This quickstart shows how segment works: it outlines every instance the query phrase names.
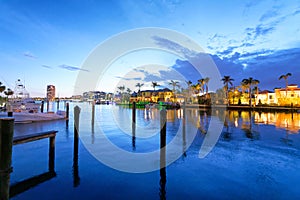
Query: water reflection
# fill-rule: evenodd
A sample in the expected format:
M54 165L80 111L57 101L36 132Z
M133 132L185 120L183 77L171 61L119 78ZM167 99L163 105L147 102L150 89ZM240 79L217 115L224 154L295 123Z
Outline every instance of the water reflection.
M300 126L300 117L299 113L260 113L256 112L255 115L255 122L261 124L275 125L277 127L275 128L284 129L286 130L290 133L294 134L299 132Z
M299 138L295 134L299 134L300 124L300 113L289 114L285 113L265 113L242 111L229 111L222 109L213 111L194 109L181 109L177 110L168 110L167 119L167 143L173 138L176 132L180 139L176 145L183 156L166 169L163 167L157 172L142 174L129 174L116 172L98 163L85 151L80 151L80 164L78 160L78 149L74 152L72 161L72 143L67 143L67 148L63 146L67 141L64 134L72 136L73 132L73 118L70 122L70 134L64 126L65 122L50 122L48 128L58 123L57 127L61 127L62 137L58 137L58 152L71 152L66 154L58 154L59 161L65 160L58 165L59 172L68 176L61 175L57 177L57 181L47 183L55 192L63 190L66 192L66 198L86 198L91 199L102 195L108 199L118 199L114 189L122 184L122 197L127 197L149 195L149 199L154 199L158 197L162 199L184 199L187 190L191 197L204 197L216 199L215 188L223 188L231 193L237 193L236 198L250 196L249 191L253 191L252 185L262 188L267 186L259 178L264 177L277 185L268 184L268 190L261 189L253 192L256 196L263 195L266 191L275 192L282 186L292 185L300 176L295 173L299 162ZM85 130L88 138L94 142L98 130L97 122L101 121L106 130L109 130L107 134L111 141L128 151L134 151L134 153L147 152L158 148L159 136L144 139L139 137L139 125L147 125L153 121L159 121L159 111L155 109L149 110L141 109L137 111L137 125L125 124L133 135L124 135L109 118L101 117L97 118L97 113L109 111L108 105L106 110L96 110L95 120L96 126L91 123L91 109L89 109L88 117L81 117L82 121L87 120L87 124L82 124L83 130ZM214 152L204 159L198 159L199 148L207 134L209 124L214 116L224 120L224 126L222 134ZM41 131L41 125L33 124L29 125L16 126L17 132L28 131ZM245 179L249 180L249 185L239 191L232 190L232 184L226 184L229 182L243 185ZM194 143L188 148L187 144L191 141L190 136L194 130L198 130ZM88 184L89 189L80 178L89 180L93 178L93 182ZM168 158L168 147L166 152L162 153L160 159L164 163L166 153ZM129 119L130 110L123 109L125 116ZM76 189L70 189L65 182L71 182ZM46 190L42 186L35 188L38 192ZM21 198L30 196L30 192L22 194ZM202 188L207 188L207 193L200 193ZM182 130L178 128L178 124L182 124ZM95 177L103 177L103 179L95 179ZM296 180L289 181L293 176ZM93 163L98 167L91 167ZM24 155L19 155L19 160ZM141 185L141 180L146 183ZM173 191L178 188L183 190ZM70 161L67 163L67 155ZM35 191L31 195L37 195ZM71 170L73 177L69 174ZM110 185L105 181L109 180Z

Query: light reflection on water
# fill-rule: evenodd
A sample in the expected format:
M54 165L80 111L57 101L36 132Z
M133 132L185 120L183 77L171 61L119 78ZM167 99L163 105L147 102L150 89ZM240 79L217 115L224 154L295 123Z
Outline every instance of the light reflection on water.
M160 198L175 199L198 199L202 197L209 198L259 198L263 196L267 198L295 198L300 196L297 184L300 179L300 149L299 122L300 114L246 112L218 110L214 112L195 109L187 109L184 117L183 109L167 111L167 143L175 137L181 123L186 120L185 128L177 135L182 139L177 145L184 155L163 171L158 171L141 174L133 174L116 171L100 163L90 155L80 142L78 164L74 169L73 150L73 113L70 113L70 120L68 128L63 120L60 121L15 125L15 135L52 130L58 130L56 141L56 159L55 168L58 176L41 184L13 198L16 199L84 199L125 199L156 199ZM84 137L88 137L93 144L97 138L97 131L101 128L112 142L128 152L151 152L159 147L159 137L157 133L159 121L159 110L154 109L149 111L142 109L137 109L137 127L134 141L131 131L131 109L116 106L96 105L96 115L93 127L91 121L91 104L77 104L81 107L80 122L80 134ZM36 142L15 146L13 152L13 164L12 183L44 172L47 168L47 162L48 140L42 140ZM210 154L203 159L198 159L198 153L208 128L212 115L225 119L223 131L216 146ZM197 134L190 147L186 148L188 137L195 130ZM149 129L147 133L139 133L145 126ZM144 138L139 136L149 136Z

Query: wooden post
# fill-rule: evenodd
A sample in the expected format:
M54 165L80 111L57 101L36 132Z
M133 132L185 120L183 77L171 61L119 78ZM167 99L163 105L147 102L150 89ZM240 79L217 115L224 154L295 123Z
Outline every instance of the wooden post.
M164 168L166 165L166 147L165 149L166 143L166 115L167 111L164 109L163 108L160 112L160 168Z
M160 181L159 186L160 184L159 192L160 200L166 200L166 168L164 167L165 168L161 168L160 171Z
M47 100L47 112L49 112L49 100Z
M94 126L95 114L95 101L93 101L92 104L92 118L91 123L92 121L92 126Z
M80 108L77 106L75 106L74 109L74 155L77 155L78 157L78 150L79 134L79 122Z
M6 106L7 110L7 117L13 117L13 111L12 106L8 101L7 104L7 108Z
M59 104L60 102L58 98L57 103L57 112L59 109Z
M9 198L10 178L10 174L12 171L11 163L12 159L12 145L13 141L14 123L14 119L12 118L3 118L1 119L0 120L0 200L8 200Z
M186 116L186 103L184 100L183 105L183 117L182 124L183 122L182 127L182 134L183 150L183 156L186 157L186 122L187 124L186 119L187 121Z
M166 184L166 117L167 111L164 109L163 108L160 112L160 191L159 193L160 199L166 199L166 188L165 190Z
M78 151L79 133L79 119L80 111L81 109L77 106L75 106L74 109L74 144L73 161L73 186L76 187L79 185L79 181L78 168Z
M44 101L42 101L41 104L41 113L45 112L44 111Z
M136 147L135 145L136 137L136 135L135 137L136 133L136 102L133 102L132 109L132 147L134 151Z
M48 167L50 172L54 172L55 164L55 135L54 137L50 137L49 140L49 164L48 162L49 166Z
M69 120L69 103L66 103L66 119Z
M136 102L133 102L132 107L132 123L134 123L135 125L136 121Z

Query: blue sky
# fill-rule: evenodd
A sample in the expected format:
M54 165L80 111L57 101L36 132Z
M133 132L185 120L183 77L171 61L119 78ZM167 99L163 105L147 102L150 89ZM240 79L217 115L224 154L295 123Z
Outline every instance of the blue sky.
M57 96L73 96L76 79L83 63L93 49L107 39L121 32L137 28L150 27L156 27L165 28L177 31L186 35L201 46L205 51L211 55L222 75L229 75L235 79L234 85L239 85L243 78L253 77L261 81L259 88L271 90L275 87L284 87L284 81L277 80L280 75L292 72L289 83L295 83L300 85L300 23L300 0L281 1L233 0L228 1L218 0L205 1L201 0L189 1L173 0L156 1L150 0L121 0L117 1L77 0L48 1L28 0L0 0L0 54L1 68L0 81L13 89L15 81L20 78L26 81L27 90L34 96L45 96L46 85L51 84L57 85ZM137 79L130 71L114 69L116 65L121 65L125 68L140 67L146 64L139 61L143 59L148 60L152 59L154 63L169 67L170 71L175 69L182 74L186 73L186 79L190 79L194 82L199 78L187 74L185 69L188 64L184 59L171 55L159 54L155 52L144 51L138 55L138 61L133 58L137 56L129 56L118 59L111 67L104 82L96 90L113 91L118 83L124 81L124 76L129 76L125 79L140 82L145 82L145 88L150 87L149 73L154 81L161 81L162 74L166 75L166 69L156 70L149 67L144 70L144 74L135 74L143 78ZM138 89L131 86L132 91Z

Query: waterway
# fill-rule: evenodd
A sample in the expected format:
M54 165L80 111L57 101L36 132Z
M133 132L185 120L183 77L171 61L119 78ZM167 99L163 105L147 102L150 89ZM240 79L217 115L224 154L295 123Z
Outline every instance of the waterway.
M55 167L56 176L35 186L16 196L11 199L184 199L299 199L300 193L298 184L300 179L300 113L264 113L241 111L185 109L167 110L167 144L166 153L168 166L159 171L160 157L160 134L159 109L137 109L135 130L133 134L131 119L132 113L131 109L113 105L96 105L94 123L92 123L92 105L87 103L70 103L70 119L68 124L63 120L47 122L15 125L15 136L52 130L57 130L56 142ZM14 170L11 176L11 184L39 175L48 171L48 139L13 146L13 166ZM73 110L74 105L81 107L79 130L80 136L78 158L74 157L73 146L74 137ZM200 150L205 142L210 144L210 148L204 148L206 154L201 154ZM144 156L144 163L134 159L136 154ZM221 132L216 131L221 124Z

